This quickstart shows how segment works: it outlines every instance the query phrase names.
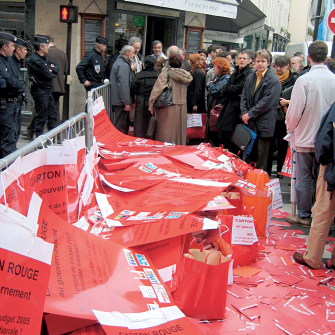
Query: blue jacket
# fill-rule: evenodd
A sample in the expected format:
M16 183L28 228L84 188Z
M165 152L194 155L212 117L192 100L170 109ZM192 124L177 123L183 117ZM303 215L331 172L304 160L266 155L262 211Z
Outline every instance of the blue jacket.
M242 94L240 106L241 110L241 116L247 113L250 117L249 124L249 128L256 132L257 135L261 137L272 137L274 133L277 116L277 108L282 89L279 79L269 68L255 90L256 81L257 77L256 74L252 74L247 77L245 85Z
M334 143L335 135L335 103L333 103L322 119L314 142L315 148L315 157L318 162L322 165L326 165L326 167L324 175L324 179L327 183L327 191L335 191L335 147Z
M221 77L216 76L213 81L210 82L207 87L208 89L209 97L208 108L209 112L210 110L213 106L214 101L216 101L216 105L218 104L222 104L224 100L224 95L222 94L222 90L223 86L227 84L230 75L226 74L222 76L219 76Z

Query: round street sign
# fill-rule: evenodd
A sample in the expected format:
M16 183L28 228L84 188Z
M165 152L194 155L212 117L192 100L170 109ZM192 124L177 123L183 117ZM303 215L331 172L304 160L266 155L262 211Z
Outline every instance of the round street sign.
M327 23L328 21L328 27L330 31L334 34L335 34L335 9L333 9L330 13L328 17Z

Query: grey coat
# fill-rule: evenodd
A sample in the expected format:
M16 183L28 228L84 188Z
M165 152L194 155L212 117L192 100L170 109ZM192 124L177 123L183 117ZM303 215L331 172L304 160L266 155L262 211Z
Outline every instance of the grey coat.
M130 62L121 54L114 63L112 69L110 77L111 87L111 104L114 106L120 106L131 105L132 101L130 92L130 88L134 77Z
M256 132L259 137L272 137L274 133L277 115L277 108L282 89L281 84L277 76L268 69L265 75L261 80L255 91L255 86L257 78L256 73L248 76L243 90L240 105L242 117L247 112L250 118L249 123L249 128Z

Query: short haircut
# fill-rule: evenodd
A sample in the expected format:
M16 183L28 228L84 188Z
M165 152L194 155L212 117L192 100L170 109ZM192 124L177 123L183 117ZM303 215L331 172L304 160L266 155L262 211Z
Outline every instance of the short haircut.
M133 46L134 43L139 42L141 46L142 44L142 40L138 37L134 36L129 39L129 43L128 44L132 46Z
M275 65L278 66L282 67L287 66L289 66L291 62L289 58L286 56L279 56L277 57L276 57L275 61Z
M202 49L198 51L199 54L203 53L207 55L205 56L208 56L208 54L207 50L203 49Z
M238 55L237 51L232 51L230 52L232 59L235 59Z
M226 52L221 50L216 54L216 57L225 58L226 56Z
M168 63L169 64L171 68L180 68L182 64L183 60L182 56L180 54L176 54L174 53L169 56Z
M329 58L326 63L327 66L330 71L335 74L335 62L334 58Z
M255 52L250 49L245 49L240 52L242 53L246 53L250 56L248 57L254 61L255 57Z
M312 61L316 63L324 63L326 60L328 53L328 47L326 43L318 40L311 43L308 49L308 54Z
M301 52L296 52L294 55L294 57L299 57L303 56L303 53Z
M209 54L213 51L215 52L216 50L219 46L217 45L210 45L207 50L208 55Z
M219 49L225 52L227 51L226 47L217 45L216 48L216 50Z
M121 52L122 55L125 55L127 51L131 51L132 46L128 45L126 45L122 47Z
M43 43L34 42L34 45L33 46L35 51L39 51L41 46L43 47L47 44Z
M223 76L225 74L230 74L231 70L231 68L230 64L226 59L221 57L217 57L212 61L213 67L214 65L217 66L219 68Z
M157 45L157 44L161 44L161 45L163 49L163 44L160 40L156 40L154 41L153 41L152 45L153 47Z
M171 54L179 54L179 48L177 46L173 45L169 47L166 52L168 58Z
M146 69L153 69L155 65L156 61L156 59L152 56L146 56L145 59L145 64L144 62L145 68Z
M251 59L250 54L251 53L248 53L246 49L243 50L238 53L238 55L242 54L246 54L247 55L247 59L250 60Z
M264 50L269 54L270 60L269 62L271 65L272 61L272 53L266 49L261 49Z
M15 50L24 48L25 46L15 43L14 42L14 46Z
M261 58L265 58L269 64L270 62L270 56L267 50L263 49L260 50L255 53L255 60L257 57Z
M11 41L9 41L5 39L0 39L0 49L5 45L7 45L8 48L10 42Z
M225 58L230 55L231 57L231 53L227 51L223 51L222 54L224 56L220 56ZM221 52L220 53L221 55Z

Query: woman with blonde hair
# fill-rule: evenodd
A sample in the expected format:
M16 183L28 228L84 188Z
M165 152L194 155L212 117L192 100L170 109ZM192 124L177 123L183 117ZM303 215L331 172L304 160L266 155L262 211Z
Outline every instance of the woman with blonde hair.
M192 77L190 73L180 68L183 60L179 54L170 54L168 61L170 68L164 67L153 88L149 100L149 110L152 114L154 111L154 105L157 99L168 85L168 80L172 90L172 99L173 105L156 111L156 117L155 140L165 142L174 143L178 145L186 145L187 117L187 107L186 102L187 88L192 80Z
M191 68L191 72L193 79L191 83L188 88L187 95L187 113L205 113L205 102L204 98L205 90L205 70L204 70L200 55L198 53L194 53L189 55L189 64Z

